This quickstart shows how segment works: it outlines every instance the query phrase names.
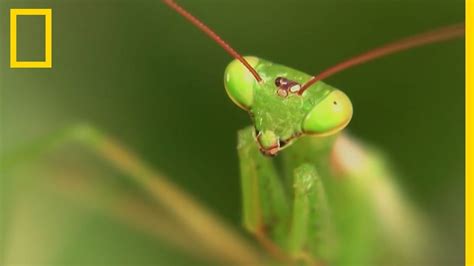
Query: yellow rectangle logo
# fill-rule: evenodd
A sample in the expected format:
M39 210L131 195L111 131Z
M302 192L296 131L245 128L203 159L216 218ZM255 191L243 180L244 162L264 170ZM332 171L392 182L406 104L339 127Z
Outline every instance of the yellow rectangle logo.
M52 68L52 9L11 9L10 12L10 68ZM17 15L32 16L45 16L45 61L17 61Z

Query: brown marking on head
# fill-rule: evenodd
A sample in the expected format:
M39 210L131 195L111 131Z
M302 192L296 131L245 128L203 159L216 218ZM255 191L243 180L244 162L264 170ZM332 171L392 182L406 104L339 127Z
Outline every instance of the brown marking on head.
M283 77L277 77L275 80L275 84L277 88L277 94L282 97L286 97L291 93L295 94L298 93L301 88L301 84Z

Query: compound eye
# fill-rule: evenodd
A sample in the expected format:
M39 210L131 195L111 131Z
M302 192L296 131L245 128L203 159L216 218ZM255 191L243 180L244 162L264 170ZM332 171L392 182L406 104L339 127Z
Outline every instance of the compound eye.
M307 115L303 123L303 129L307 134L326 135L334 133L344 128L348 124L351 119L353 110L350 100L342 91L335 90L315 106L313 108Z
M224 82L225 88L228 95L234 103L245 110L249 110L253 102L254 91L254 87L256 83L255 79L245 66L239 61L235 59L228 65L225 71ZM243 57L248 61L251 66L255 68L259 61L259 59L255 57Z

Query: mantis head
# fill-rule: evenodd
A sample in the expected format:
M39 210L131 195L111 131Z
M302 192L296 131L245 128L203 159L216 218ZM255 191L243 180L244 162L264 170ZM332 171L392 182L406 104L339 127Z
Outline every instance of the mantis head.
M250 71L238 60L234 60L227 66L224 76L224 85L231 100L244 110L248 111L254 123L256 140L262 152L267 155L274 155L300 137L305 135L324 136L335 134L347 126L351 119L353 111L351 101L343 92L320 81L314 84L307 90L302 91L302 85L312 77L299 71L255 57L243 57L259 75L262 81L257 81Z

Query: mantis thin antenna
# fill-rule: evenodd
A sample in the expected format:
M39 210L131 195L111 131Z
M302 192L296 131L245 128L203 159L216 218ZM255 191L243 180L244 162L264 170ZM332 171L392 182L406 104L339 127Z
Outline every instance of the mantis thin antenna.
M163 2L182 16L202 31L206 34L218 44L227 52L232 56L238 60L248 69L258 82L262 82L262 79L256 70L237 52L217 34L206 25L182 7L176 3L172 0L163 0Z
M346 69L375 59L384 56L412 48L424 45L448 40L463 36L465 33L465 27L464 23L460 23L444 27L431 31L423 33L399 40L374 49L339 63L325 70L314 76L303 85L298 93L301 94L312 85L318 81L326 78L342 71Z

